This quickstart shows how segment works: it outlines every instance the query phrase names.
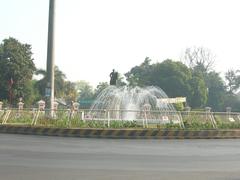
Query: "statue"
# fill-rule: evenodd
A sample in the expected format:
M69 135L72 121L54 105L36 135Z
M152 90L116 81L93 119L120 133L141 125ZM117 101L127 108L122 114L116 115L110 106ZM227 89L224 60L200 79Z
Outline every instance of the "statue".
M118 78L118 72L116 72L113 68L113 70L110 74L110 85L116 85L116 82Z

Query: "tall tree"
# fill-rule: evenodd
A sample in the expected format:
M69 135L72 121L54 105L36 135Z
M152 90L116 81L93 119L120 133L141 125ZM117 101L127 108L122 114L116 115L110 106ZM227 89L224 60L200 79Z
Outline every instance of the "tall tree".
M196 70L196 71L200 71L204 73L208 72L213 68L215 59L215 55L210 51L210 49L202 47L193 47L185 49L184 60L189 67Z
M3 99L9 99L9 96L11 96L13 101L18 101L16 100L20 97L24 97L24 101L27 102L31 96L31 91L28 91L29 87L28 86L30 85L29 81L31 81L33 74L35 70L35 67L32 56L31 45L27 44L23 44L21 43L17 40L11 37L7 39L4 39L2 44L0 44L0 90L1 88L0 94L0 98Z

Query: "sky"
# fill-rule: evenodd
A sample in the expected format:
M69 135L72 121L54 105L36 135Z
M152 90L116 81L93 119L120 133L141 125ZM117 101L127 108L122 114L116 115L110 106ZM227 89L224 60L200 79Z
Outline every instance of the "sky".
M210 49L215 56L215 70L223 75L229 69L240 69L240 13L239 9L240 5L240 0L56 0L55 63L66 75L68 80L73 81L84 80L95 86L100 82L108 82L110 72L114 69L121 74L125 74L133 67L142 63L146 57L152 58L152 63L161 62L166 59L181 60L185 49L191 47L202 47ZM33 58L37 68L46 68L47 50L48 12L49 4L49 0L0 0L0 43L4 38L13 37L17 39L22 43L27 43L32 45Z

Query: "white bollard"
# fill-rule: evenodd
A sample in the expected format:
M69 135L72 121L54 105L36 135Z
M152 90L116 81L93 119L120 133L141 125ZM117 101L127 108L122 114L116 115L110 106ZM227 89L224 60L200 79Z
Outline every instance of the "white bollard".
M110 127L110 112L108 110L107 115L107 126Z

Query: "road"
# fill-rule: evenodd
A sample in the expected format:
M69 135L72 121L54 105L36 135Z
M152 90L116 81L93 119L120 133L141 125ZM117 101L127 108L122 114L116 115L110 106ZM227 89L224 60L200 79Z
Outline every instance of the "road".
M22 135L0 134L0 179L7 180L80 180L140 180L166 180L170 179L187 180L214 180L240 180L240 140L125 140L103 139L87 139Z

